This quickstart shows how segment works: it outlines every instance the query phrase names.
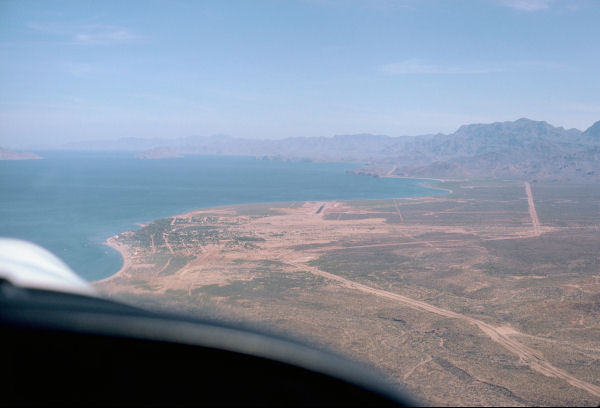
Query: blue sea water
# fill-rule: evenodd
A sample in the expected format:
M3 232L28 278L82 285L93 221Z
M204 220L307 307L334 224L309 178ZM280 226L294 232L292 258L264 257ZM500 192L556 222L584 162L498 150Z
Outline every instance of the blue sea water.
M103 279L116 272L122 264L120 253L103 244L107 238L118 233L138 228L138 224L200 208L232 204L263 202L366 199L433 195L442 192L420 185L421 180L393 178L377 178L349 174L345 171L353 166L347 163L321 163L272 161L243 157L224 157L206 156L156 160L137 160L129 152L40 152L45 160L15 161L0 161L0 236L20 238L34 242L48 249L62 259L75 271L87 280Z

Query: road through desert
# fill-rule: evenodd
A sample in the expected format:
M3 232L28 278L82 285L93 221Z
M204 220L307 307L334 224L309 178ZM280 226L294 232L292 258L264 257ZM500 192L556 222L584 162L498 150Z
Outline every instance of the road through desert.
M479 327L490 338L518 356L525 363L535 370L547 376L560 378L572 385L588 392L596 397L600 397L600 387L581 380L554 366L547 361L542 354L522 344L510 337L501 329L477 319L431 305L427 303L394 293L374 288L307 265L295 262L287 262L300 270L306 270L318 276L331 280L337 281L347 287L377 296L396 301L415 309L433 313L450 318L461 319ZM515 330L512 335L520 335Z

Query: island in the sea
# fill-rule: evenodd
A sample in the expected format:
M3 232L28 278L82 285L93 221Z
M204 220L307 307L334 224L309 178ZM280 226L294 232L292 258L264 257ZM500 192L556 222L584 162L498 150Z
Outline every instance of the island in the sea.
M351 201L296 202L240 205L206 209L162 219L109 239L109 244L121 252L125 261L119 273L94 285L101 293L147 307L167 307L187 313L255 323L292 337L302 337L377 367L393 381L407 386L420 400L436 405L597 405L600 400L600 348L600 283L599 266L600 228L597 219L600 202L600 186L592 184L532 183L517 181L443 181L434 185L452 191L448 194L429 197Z
M17 152L7 149L0 147L0 160L29 160L42 159L42 157L36 154L29 152Z
M158 147L146 150L142 152L136 154L135 157L139 159L155 159L174 158L178 158L182 156L179 153L173 149L169 147L161 146L163 147Z

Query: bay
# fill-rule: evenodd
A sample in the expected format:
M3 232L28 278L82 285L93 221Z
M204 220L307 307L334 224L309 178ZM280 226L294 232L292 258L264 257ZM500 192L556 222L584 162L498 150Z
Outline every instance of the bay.
M138 228L139 224L201 208L244 203L298 201L367 199L436 195L444 192L423 186L423 180L398 178L376 178L345 173L359 164L338 163L286 162L245 157L195 156L175 159L143 160L135 159L131 152L38 152L45 159L25 161L0 161L0 236L24 239L37 243L57 255L82 277L91 281L107 277L118 271L122 264L120 253L103 244L109 236Z

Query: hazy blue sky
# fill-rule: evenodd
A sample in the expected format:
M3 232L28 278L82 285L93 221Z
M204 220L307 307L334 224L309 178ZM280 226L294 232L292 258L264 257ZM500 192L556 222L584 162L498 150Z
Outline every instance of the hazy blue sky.
M600 0L487 0L457 1L399 0L363 1L341 0L285 1L116 1L0 1L0 145L12 146L119 137L173 137L222 133L242 137L327 136L363 132L388 134L393 136L453 131L463 123L513 120L523 116L567 127L585 128L600 118Z

